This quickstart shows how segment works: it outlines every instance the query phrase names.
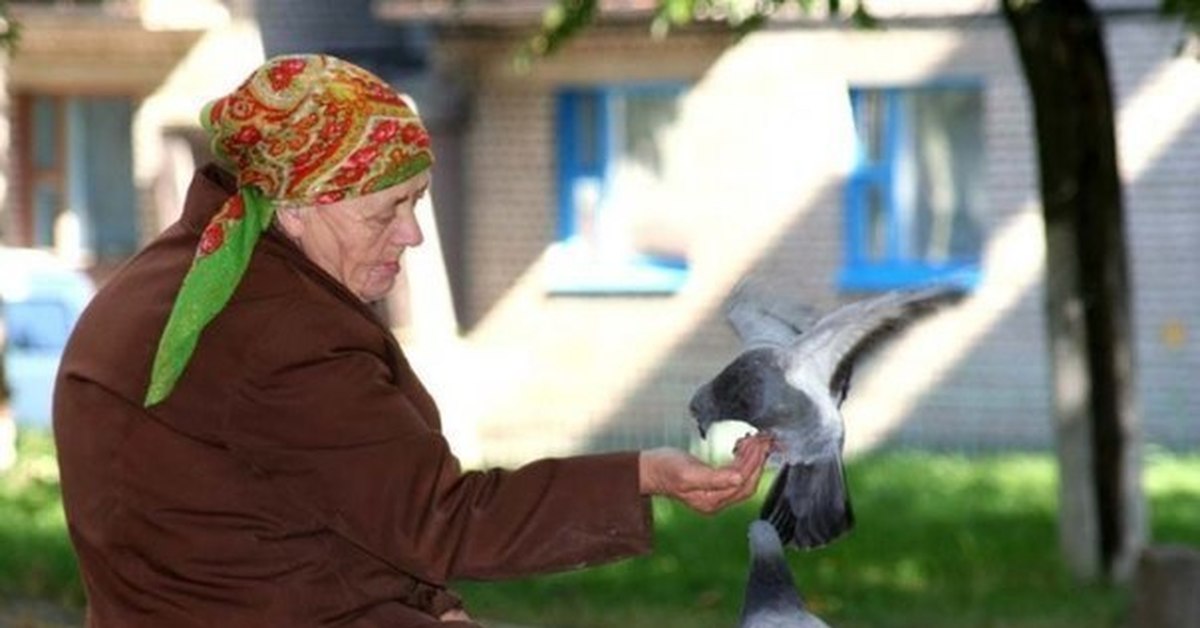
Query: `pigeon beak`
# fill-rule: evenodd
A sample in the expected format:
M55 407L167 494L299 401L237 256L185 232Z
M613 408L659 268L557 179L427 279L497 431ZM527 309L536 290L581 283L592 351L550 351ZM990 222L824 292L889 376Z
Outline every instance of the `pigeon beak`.
M700 424L702 425L698 425L699 432L702 440L707 438L707 434L708 430L706 425Z

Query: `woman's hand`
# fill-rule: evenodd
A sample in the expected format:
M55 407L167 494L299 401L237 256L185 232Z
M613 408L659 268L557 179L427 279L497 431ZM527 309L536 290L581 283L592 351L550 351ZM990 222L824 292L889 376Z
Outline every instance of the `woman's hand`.
M641 493L645 495L665 495L679 500L701 513L710 514L753 496L760 479L765 461L772 448L772 439L767 436L748 436L739 440L735 449L735 459L727 465L717 468L711 467L688 453L672 448L661 448L641 452L639 460L639 479Z

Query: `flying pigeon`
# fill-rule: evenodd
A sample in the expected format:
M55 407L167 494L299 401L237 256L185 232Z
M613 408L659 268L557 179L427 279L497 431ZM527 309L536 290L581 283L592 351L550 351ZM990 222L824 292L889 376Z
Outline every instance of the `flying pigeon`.
M739 628L829 628L827 624L806 610L802 599L797 590L789 567L784 557L782 543L774 527L766 521L756 520L749 527L751 562Z
M742 352L713 379L696 390L689 407L703 438L714 422L738 419L772 435L782 466L767 495L760 516L773 525L784 542L805 550L826 545L850 530L855 525L842 462L844 427L839 408L846 397L855 360L920 316L961 298L961 289L945 286L912 291L895 291L844 305L819 319L767 292L754 282L742 282L727 302L725 315L742 342Z

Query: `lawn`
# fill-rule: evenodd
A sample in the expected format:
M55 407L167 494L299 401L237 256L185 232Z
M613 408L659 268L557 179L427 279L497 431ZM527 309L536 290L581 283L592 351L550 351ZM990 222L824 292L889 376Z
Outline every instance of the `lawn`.
M914 452L888 452L857 459L848 470L859 527L847 538L824 550L790 554L796 577L811 607L835 626L1089 628L1122 625L1129 596L1121 589L1073 584L1059 560L1055 517L1056 483L1052 457L1039 454L1010 454L972 457ZM755 511L749 504L712 517L698 516L666 500L654 505L658 531L655 554L591 570L505 583L460 583L458 587L476 616L513 623L564 627L674 628L728 627L735 624L747 565L745 530ZM43 434L22 434L22 463L0 478L0 596L36 597L78 607L82 597L57 500L56 474L49 439ZM1154 542L1181 542L1200 547L1200 455L1151 454L1147 460L1146 485L1150 501Z
M19 436L17 465L0 476L0 600L10 596L39 599L74 607L82 606L84 598L76 570L75 558L67 538L65 522L60 506L58 472L53 453L53 443L48 434L23 432Z

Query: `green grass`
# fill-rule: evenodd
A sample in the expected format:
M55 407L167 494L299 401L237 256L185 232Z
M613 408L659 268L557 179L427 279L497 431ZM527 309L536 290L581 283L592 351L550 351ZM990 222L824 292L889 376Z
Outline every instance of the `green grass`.
M65 520L61 508L57 465L55 461L52 438L44 432L22 431L18 437L18 462L13 468L0 474L0 598L11 596L37 598L77 607L83 604L84 597L77 573L75 557L67 537Z
M1004 455L975 457L922 453L886 453L855 460L848 470L859 525L849 537L825 549L790 556L797 579L812 608L837 627L947 627L1098 628L1121 625L1129 602L1123 589L1073 584L1061 563L1057 543L1055 468L1051 457L1043 455ZM714 517L699 516L666 500L654 503L657 533L655 554L585 571L500 583L460 583L459 588L474 615L500 621L567 628L700 628L733 626L740 604L747 563L745 529L755 512L754 505L741 505ZM47 435L24 433L20 441L21 463L0 477L0 597L34 597L78 607L83 599L60 508L52 445ZM1153 541L1200 544L1200 455L1151 454L1147 459L1146 488L1150 498Z
M859 527L847 538L827 548L790 557L799 584L812 608L835 626L943 626L1100 627L1121 625L1127 605L1127 593L1111 587L1078 585L1071 580L1058 556L1055 467L1049 455L966 457L920 453L888 453L857 460L848 469ZM508 621L565 627L727 627L736 623L748 560L744 529L756 512L751 505L738 507L707 519L666 501L655 504L658 533L655 554L596 569L507 583L463 584L461 589L476 614ZM1155 542L1200 543L1200 456L1154 456L1148 460L1147 476Z

